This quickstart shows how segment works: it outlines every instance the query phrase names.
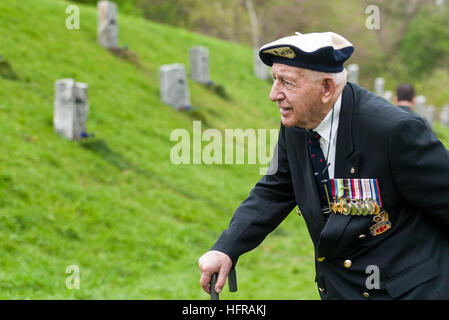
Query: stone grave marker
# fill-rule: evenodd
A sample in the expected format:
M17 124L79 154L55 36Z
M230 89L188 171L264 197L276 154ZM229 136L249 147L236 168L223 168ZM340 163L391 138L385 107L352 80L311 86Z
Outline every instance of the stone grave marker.
M418 95L415 99L415 103L416 113L422 117L426 118L427 109L426 108L426 97L422 95Z
M209 50L205 47L199 46L195 46L190 49L189 53L190 57L190 64L191 76L194 81L199 83L206 84L210 84L209 60Z
M186 74L185 65L176 63L174 64L164 65L160 66L159 70L160 92L161 100L165 103L169 105L178 110L188 108L190 107L190 98Z
M439 114L439 119L441 124L442 124L449 127L449 105L445 104L442 108Z
M383 97L385 99L391 103L392 103L394 95L392 91L390 90L388 90L384 92Z
M256 77L263 80L268 79L269 74L267 65L265 65L259 56L259 51L258 49L254 49L254 72Z
M98 41L101 46L108 49L118 49L118 21L117 6L114 2L103 0L98 2L97 6L98 16Z
M374 92L378 95L382 97L384 96L385 79L382 77L376 77L374 83Z
M426 109L425 118L428 122L431 127L433 127L434 118L435 114L435 107L432 105L428 105Z
M353 83L358 84L359 66L356 64L351 64L347 66L348 76L348 82L352 82Z
M86 130L87 113L89 109L88 96L87 92L88 88L87 83L82 83L76 82L72 79L60 79L55 81L55 93L54 112L53 123L55 132L70 140L77 140L87 135Z

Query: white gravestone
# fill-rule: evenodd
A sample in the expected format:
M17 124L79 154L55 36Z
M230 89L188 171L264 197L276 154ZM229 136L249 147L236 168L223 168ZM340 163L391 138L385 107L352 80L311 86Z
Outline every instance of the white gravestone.
M190 98L186 76L185 66L182 64L172 64L160 66L159 71L160 90L161 100L165 103L170 105L176 109L182 109L190 106Z
M426 118L427 109L426 106L426 97L422 95L418 95L415 99L415 103L416 113L422 117Z
M433 123L435 112L435 107L433 105L429 105L426 109L425 119L427 120L431 127L432 125L433 127Z
M264 80L268 78L268 70L267 65L265 65L259 56L259 51L258 49L254 49L254 55L253 53L254 59L254 72L256 77Z
M347 66L348 76L348 82L351 82L355 84L358 84L359 66L356 64L351 64Z
M56 81L55 82L55 92L54 115L53 122L55 132L70 140L77 140L83 137L86 133L86 124L89 107L87 91L88 87L87 83L78 83L71 79L61 79Z
M449 126L449 105L444 105L441 110L439 115L439 119L442 125Z
M377 77L374 82L374 90L376 94L382 97L384 96L385 79L381 77Z
M386 90L388 91L385 91L383 96L384 98L385 99L391 103L393 99L394 95L392 91L390 90Z
M200 46L196 46L191 48L189 53L190 57L190 64L191 76L194 81L199 83L206 84L210 83L209 62L209 50L205 47Z
M101 46L108 49L118 49L118 21L117 6L114 2L108 1L99 1L97 6L98 14L98 41Z

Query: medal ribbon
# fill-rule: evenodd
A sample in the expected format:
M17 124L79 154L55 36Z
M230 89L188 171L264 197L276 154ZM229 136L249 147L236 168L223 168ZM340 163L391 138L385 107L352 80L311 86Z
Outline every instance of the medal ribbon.
M382 203L381 199L379 186L378 184L378 180L376 179L374 179L376 184L376 191L378 195L379 205L382 209Z
M348 199L361 200L371 199L377 202L380 207L382 207L382 203L380 193L379 184L377 179L330 179L331 188L332 196L335 199L344 198Z
M381 201L379 188L378 181L377 179L370 179L370 183L372 194L373 192L373 197L381 208L382 208L382 201Z
M351 194L350 195L350 199L354 199L354 198L356 195L356 191L354 185L354 181L352 179L348 179L348 180L350 187Z
M358 179L354 179L355 196L355 200L360 200L361 198L360 183L359 185L360 180Z
M348 182L346 179L343 179L344 193L343 197L346 199L346 197L347 199L349 195Z
M365 200L364 195L362 184L362 183L361 179L357 179L357 182L360 194L360 198L358 199Z

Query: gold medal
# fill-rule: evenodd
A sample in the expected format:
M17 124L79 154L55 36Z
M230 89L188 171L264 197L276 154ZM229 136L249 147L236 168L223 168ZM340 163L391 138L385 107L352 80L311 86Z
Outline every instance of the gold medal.
M375 207L373 202L372 199L367 199L365 202L365 204L368 210L367 214L372 215L373 215L375 211Z
M362 215L365 216L367 215L369 211L368 207L366 203L362 203Z
M351 201L349 204L349 207L351 211L350 213L352 216L356 214L357 214L357 208L354 203L354 202Z
M373 214L376 215L378 215L380 212L380 208L378 204L377 203L376 201L374 204L375 209Z
M374 220L372 221L377 223L381 221L382 219L381 215L374 215L373 219Z
M337 206L337 211L341 214L343 213L344 207L343 203L343 199L340 199L340 200Z
M331 204L332 208L331 208L335 215L337 213L338 209L338 204L334 198L334 202Z
M376 223L373 226L369 227L370 231L370 233L374 236L380 235L391 228L391 223L389 220L388 213L385 211L383 211L379 214L374 216L373 219Z
M364 210L362 202L359 200L357 200L357 211L356 215L360 216L361 214L362 216L363 208Z
M348 201L343 201L343 214L345 215L349 215L351 210L350 211L349 204L346 202Z

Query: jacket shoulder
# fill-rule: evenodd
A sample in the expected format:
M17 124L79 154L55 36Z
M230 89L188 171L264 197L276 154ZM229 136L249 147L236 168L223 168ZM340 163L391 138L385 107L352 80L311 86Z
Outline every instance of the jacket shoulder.
M413 113L405 111L401 108L392 104L385 99L371 92L360 86L350 83L348 85L353 90L354 104L353 114L359 122L370 124L375 124L378 128L391 129L395 127L400 122L409 120L413 122L416 121L423 122L423 120L417 115Z

